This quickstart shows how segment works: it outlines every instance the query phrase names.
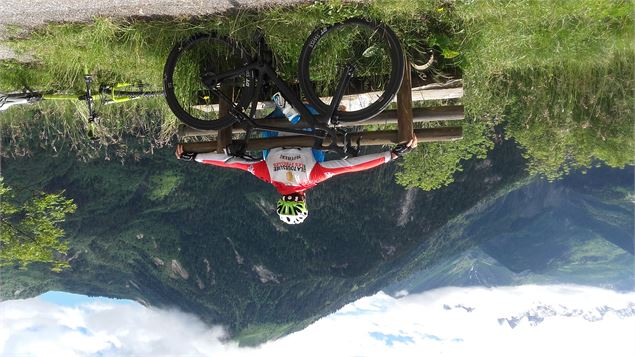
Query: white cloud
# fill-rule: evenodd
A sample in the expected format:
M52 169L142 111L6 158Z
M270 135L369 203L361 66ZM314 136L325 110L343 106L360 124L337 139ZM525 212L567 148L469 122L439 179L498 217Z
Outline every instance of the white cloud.
M66 308L33 299L0 303L0 355L23 353L35 355L166 355L277 356L452 356L478 355L501 356L571 355L584 356L635 356L632 336L635 331L635 293L623 294L604 289L576 286L522 286L491 289L479 288L446 288L413 295L404 294L399 300L382 293L361 299L316 322L304 330L254 348L238 348L236 344L224 342L225 334L223 328L207 326L193 316L178 312L144 308L138 304L122 305L84 305L78 308Z
M301 351L303 346L318 355L353 356L412 356L431 355L458 356L473 355L506 356L564 355L595 356L599 354L615 356L632 356L635 352L631 336L635 330L635 316L620 319L614 311L607 312L602 321L590 322L583 317L599 317L598 308L609 306L635 314L635 294L619 294L608 290L571 286L524 286L520 287L489 289L479 288L446 288L396 299L381 293L364 298L317 322L303 331L262 347L269 352ZM524 314L545 306L552 306L554 311L538 311L532 318L540 318L539 312L547 315L541 324L531 323ZM506 318L523 317L515 328L511 328ZM576 316L578 310L585 313Z
M6 301L0 304L0 318L2 328L0 334L0 355L73 356L79 356L95 354L118 356L123 354L172 355L178 354L205 355L236 347L235 344L224 344L220 342L227 336L221 327L209 327L193 316L173 310L163 310L146 308L138 304L123 305L119 304L88 304L77 307L63 307L34 299Z

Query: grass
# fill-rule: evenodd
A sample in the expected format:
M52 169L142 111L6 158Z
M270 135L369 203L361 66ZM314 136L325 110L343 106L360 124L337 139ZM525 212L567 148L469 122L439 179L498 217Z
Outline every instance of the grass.
M573 170L603 163L613 167L623 167L634 162L632 153L635 149L632 126L634 117L635 59L634 4L628 1L591 0L579 1L494 1L459 2L453 10L461 19L464 25L462 30L469 34L462 39L460 65L464 69L465 104L468 115L493 120L504 125L506 137L516 140L525 150L529 171L552 180L559 178Z
M633 107L634 69L635 64L632 57L615 56L613 65L599 67L588 71L574 71L571 76L555 77L547 70L534 70L530 76L524 72L516 73L514 82L507 86L513 90L514 95L508 97L508 101L526 108L522 113L507 110L506 136L513 138L527 149L525 155L529 160L529 171L541 174L549 179L556 179L575 169L592 166L602 162L612 167L622 167L633 162L632 153L635 149L632 127L635 112ZM543 88L539 91L531 90L539 85ZM561 93L570 93L562 97ZM503 79L509 81L509 76Z
M634 58L633 3L629 1L595 0L573 1L505 1L378 0L363 4L349 4L338 1L328 1L292 7L273 7L259 12L239 11L216 16L181 19L118 20L96 19L93 23L51 25L8 43L19 52L32 54L38 61L27 65L13 62L0 62L0 89L4 91L24 89L82 89L85 67L95 74L98 82L141 81L160 88L166 55L175 43L196 33L212 30L232 37L252 51L254 33L260 28L273 51L279 72L291 82L295 78L298 57L304 41L315 27L359 16L387 23L400 37L409 58L416 58L431 45L437 52L437 63L426 75L429 80L443 80L449 76L463 76L466 93L460 104L465 104L468 119L464 125L471 125L476 121L488 121L482 136L488 136L494 124L502 124L506 129L506 137L515 139L525 148L531 172L555 179L575 168L591 165L598 160L619 167L634 162L627 153L634 147L632 135ZM63 143L83 155L138 156L171 142L178 123L162 100L149 100L98 109L103 115L101 143L86 141L86 110L79 104L43 104L36 108L16 108L2 114L3 138L2 156L27 154L34 144L49 145ZM142 138L142 144L126 145L122 139L128 136ZM550 146L558 148L553 156L547 151Z
M286 8L272 8L259 12L239 11L216 16L195 18L184 21L180 19L120 20L98 19L88 24L73 24L51 25L31 33L28 38L15 39L7 43L19 53L32 54L36 62L27 65L14 62L0 62L0 90L5 91L22 90L27 87L36 90L66 90L75 91L84 89L83 76L86 69L95 76L96 82L106 83L142 81L154 88L161 88L163 67L167 54L175 43L198 32L215 31L233 38L251 50L253 34L260 28L273 51L281 76L292 81L296 74L298 56L306 38L316 26L361 16L386 22L398 32L409 52L419 52L431 31L422 22L431 1L384 1L368 4L346 4L334 1ZM104 147L121 144L123 136L140 134L152 138L144 146L145 151L168 144L173 136L178 123L162 100L144 100L133 103L97 108L104 119L99 128L104 134L99 144L86 142L86 109L76 103L58 104L42 103L37 110L17 108L2 114L1 120L5 141L2 155L7 156L28 153L33 144L32 135L25 135L31 128L51 142L55 133L64 133L72 148L86 156L103 155ZM115 155L137 154L119 145L114 151ZM154 130L143 133L143 129Z
M578 78L580 74L613 66L615 57L632 58L634 53L633 13L635 9L632 2L626 1L596 0L574 1L513 1L492 0L477 2L459 2L454 10L463 23L462 31L468 32L462 39L461 67L465 70L465 83L468 99L472 98L473 110L478 113L491 112L491 108L482 107L495 101L488 99L488 93L498 97L500 92L491 90L500 76L523 71L543 70L553 76L564 78L576 78L580 84L588 83L589 76ZM574 102L579 93L564 87L561 97ZM534 83L538 92L543 76L536 76Z
M279 324L272 324L251 325L241 331L239 335L235 337L240 346L256 346L267 341L279 338L289 333L293 329L296 324L295 323Z
M184 21L177 19L116 21L98 18L91 24L73 24L51 25L33 33L26 39L11 40L8 44L20 53L31 53L38 59L38 63L27 65L3 61L1 69L0 87L6 90L19 89L25 86L59 89L82 88L84 71L86 67L101 80L107 82L130 81L140 80L157 86L161 85L163 65L168 52L176 42L198 32L215 31L233 38L248 48L253 44L252 38L258 27L264 32L267 42L273 50L283 75L292 76L296 72L298 56L306 38L315 27L344 20L353 17L363 17L386 22L403 36L409 34L404 42L409 51L424 43L414 35L424 35L425 26L416 26L423 15L415 10L420 7L420 2L396 2L413 11L407 12L400 7L386 7L380 2L367 5L332 2L285 8L273 8L260 12L237 12L206 18L201 18Z
M633 6L631 2L599 0L573 1L520 1L512 2L495 0L458 5L456 10L470 33L466 38L466 57L469 67L482 73L501 73L508 70L536 67L558 67L562 65L570 65L590 68L603 64L609 64L610 58L614 53L632 49L632 26Z

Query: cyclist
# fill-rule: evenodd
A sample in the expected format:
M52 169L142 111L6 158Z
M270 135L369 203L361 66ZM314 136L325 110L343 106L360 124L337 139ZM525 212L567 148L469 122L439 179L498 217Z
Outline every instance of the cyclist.
M416 136L407 143L398 145L389 151L344 159L319 162L311 148L301 147L281 147L271 149L264 159L256 160L226 153L198 153L184 152L182 144L176 146L176 157L182 160L191 161L222 167L241 169L249 172L264 181L272 184L282 196L277 203L277 212L281 220L288 224L295 224L302 223L308 215L305 191L323 181L337 175L367 170L396 159L404 154L409 152L417 146L417 140Z

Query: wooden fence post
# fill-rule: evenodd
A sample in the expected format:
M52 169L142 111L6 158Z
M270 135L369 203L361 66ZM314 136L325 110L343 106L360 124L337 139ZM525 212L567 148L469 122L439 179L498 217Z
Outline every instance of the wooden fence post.
M218 131L217 142L217 148L215 152L222 153L225 148L232 142L232 128L230 125L229 127L222 129ZM227 115L229 111L229 107L231 104L226 102L223 100L219 100L219 117ZM223 86L221 90L226 95L230 98L232 98L232 88L230 87Z
M411 84L411 71L409 62L406 60L404 65L405 65L404 75L402 83L397 95L397 117L398 123L399 143L406 143L413 138L413 118Z

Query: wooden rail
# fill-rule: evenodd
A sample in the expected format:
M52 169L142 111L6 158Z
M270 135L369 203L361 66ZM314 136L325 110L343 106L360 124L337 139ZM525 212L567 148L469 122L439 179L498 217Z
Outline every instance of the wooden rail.
M449 87L437 84L433 84L411 88L411 96L413 101L420 101L441 100L462 98L463 94L463 89L460 85L460 81L455 80L450 83ZM361 97L370 97L374 101L384 92L369 92L359 94L345 95L342 100L341 104L352 110L356 110L355 109ZM194 106L198 110L206 112L219 111L219 104L210 104L208 105L200 105ZM257 110L274 109L276 105L271 101L260 101L257 105ZM326 103L330 102L331 97L320 97ZM392 103L397 102L397 95L392 101Z
M248 139L246 150L251 151L256 151L280 147L312 147L314 143L314 138L306 136L284 136L280 137L258 138ZM414 129L414 133L417 137L419 142L427 142L450 141L457 140L462 138L462 127L444 127L438 128ZM349 134L354 145L359 138L361 146L387 145L399 143L399 135L397 130L379 131L355 133ZM200 153L217 151L219 145L217 141L209 141L207 142L183 143L184 150L188 152L193 152ZM326 141L324 150L328 144Z
M371 119L360 123L341 123L340 126L347 127L367 125L397 124L398 130L388 130L352 133L349 136L353 144L358 142L363 146L384 145L402 143L410 140L414 133L417 137L419 142L429 142L458 140L462 138L462 127L449 127L418 129L413 129L413 122L464 120L464 106L446 106L431 108L412 108L412 101L435 100L459 98L463 96L462 82L458 80L442 85L435 84L412 88L410 66L406 62L406 69L401 88L393 102L397 101L397 110L386 111ZM182 124L179 128L179 137L194 136L216 136L217 140L213 141L190 143L184 143L184 150L197 153L221 151L231 142L233 133L244 133L244 129L237 125L219 131L194 129ZM266 138L250 138L247 142L247 151L257 151L279 147L314 147L315 138L308 136L279 136ZM274 127L289 127L288 119L284 118L257 119L263 125ZM199 110L217 110L222 113L227 111L226 103L222 102L214 105L200 106ZM347 107L354 108L353 102L361 96L375 95L373 93L361 93L363 94L345 96L343 103L351 101ZM273 103L263 102L259 104L262 109L271 107ZM302 121L294 128L305 128L309 125ZM323 144L323 149L327 149L329 144L328 139ZM337 139L343 141L343 136ZM342 141L337 145L344 145Z
M413 122L447 121L464 120L464 110L463 106L442 106L444 107L416 108L413 109ZM397 110L388 110L371 119L362 122L352 123L339 123L343 127L348 127L364 125L374 125L397 124ZM198 130L183 124L179 126L178 133L179 137L196 136L216 136L217 130ZM284 127L288 127L290 122L285 118L274 118L270 119L260 119L259 122L264 125ZM298 128L304 128L309 127L307 123L301 121L293 127ZM244 130L236 124L233 128L233 133L244 133Z

